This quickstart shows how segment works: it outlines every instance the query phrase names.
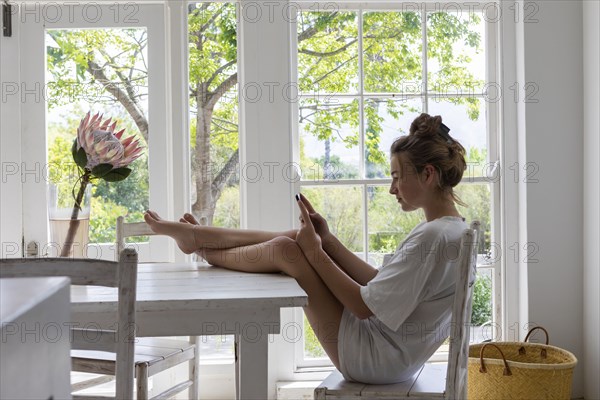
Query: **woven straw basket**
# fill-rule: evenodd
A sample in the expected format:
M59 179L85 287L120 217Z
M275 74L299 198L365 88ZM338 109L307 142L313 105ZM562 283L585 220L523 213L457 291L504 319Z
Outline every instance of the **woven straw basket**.
M544 328L537 327L528 332L524 342L499 342L475 344L469 347L468 373L468 400L483 399L570 399L573 369L577 363L576 357L571 353L560 348L548 345L548 334ZM535 329L542 329L546 334L546 344L530 343L526 341Z

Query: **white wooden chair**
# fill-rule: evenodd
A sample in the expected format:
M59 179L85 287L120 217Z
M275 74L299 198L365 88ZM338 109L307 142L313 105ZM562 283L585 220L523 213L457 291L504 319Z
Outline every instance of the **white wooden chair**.
M135 366L137 385L138 400L147 400L149 395L148 384L148 378L160 372L186 362L190 363L188 379L153 397L157 399L168 398L190 387L189 397L193 399L199 399L199 354L196 337L191 337L190 341L178 340L170 338L139 338L136 347L136 357ZM129 237L156 235L145 222L125 223L124 217L120 215L117 219L116 232L116 248L118 254L126 248L125 238Z
M135 323L135 308L137 277L137 254L134 250L128 249L122 253L118 262L99 260L64 258L38 258L0 259L0 277L5 278L16 277L65 276L70 278L73 285L88 285L118 288L118 309L116 330L94 330L78 328L71 328L72 349L91 351L111 352L116 354L115 366L116 372L116 400L128 400L133 399ZM35 381L35 376L30 378Z
M466 400L467 372L469 337L469 330L471 311L473 286L476 276L476 266L479 228L479 221L472 221L470 228L463 232L458 263L455 295L452 312L451 326L449 338L449 355L447 364L440 364L428 363L411 380L391 385L371 385L345 381L340 372L336 370L329 375L314 391L315 400L346 399L384 399L441 398L453 400Z

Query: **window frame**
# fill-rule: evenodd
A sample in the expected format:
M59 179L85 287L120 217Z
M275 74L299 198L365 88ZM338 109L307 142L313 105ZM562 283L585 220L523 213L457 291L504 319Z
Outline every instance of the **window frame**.
M362 13L373 11L409 11L420 10L423 30L423 69L422 92L414 96L423 100L423 112L428 112L429 94L427 84L427 55L426 16L428 12L440 11L440 5L457 6L456 2L446 1L416 4L409 1L398 1L391 3L355 3L350 1L334 4L338 10L358 12L358 51L362 53ZM371 186L389 187L392 179L364 179L364 116L365 98L376 97L389 97L388 93L366 93L363 88L364 76L360 76L357 94L326 94L322 97L358 99L359 103L359 147L360 163L359 168L361 179L320 180L301 180L297 185L298 192L304 187L339 187L347 185L361 186L363 194L363 220L367 221L368 210L366 196L366 187ZM480 254L478 258L477 269L492 269L492 305L493 331L503 336L503 294L504 289L502 265L497 254L489 263ZM488 184L490 188L490 205L491 243L498 243L501 236L501 179L495 179L492 173L490 176L474 177L465 176L460 184ZM483 100L486 112L487 142L487 162L498 167L500 158L499 147L500 136L499 115L500 110L498 102L487 101L485 92L474 94ZM483 18L485 29L486 68L485 79L486 84L499 82L497 45L498 41L498 24ZM304 372L311 373L322 369L327 370L333 366L328 358L306 359L304 355L304 341L299 341L294 345L295 371L300 374ZM299 161L299 128L293 129L294 139L295 160ZM368 223L363 225L363 239L364 255L368 256ZM299 10L314 11L321 10L314 4L320 2L300 3ZM488 3L470 3L472 11L484 13ZM302 325L304 316L302 309L295 309L294 314L294 323ZM429 361L434 362L447 360L447 352L439 351ZM297 71L297 42L293 36L294 71ZM453 94L444 93L443 95L435 94L435 98L449 98L464 95L460 93ZM358 60L359 74L364 74L361 56ZM309 93L298 97L314 98L322 96ZM297 102L294 107L296 120L298 120ZM323 7L327 7L329 3L324 3Z
M82 8L77 9L77 4L67 9L67 3L56 3L51 6L60 8L63 17L56 21L40 20L40 15L44 17L42 5L21 3L19 12L37 12L35 16L22 15L23 22L19 27L19 39L23 47L38 50L20 53L20 71L23 82L33 84L37 82L45 82L46 68L45 34L48 29L66 29L143 28L147 29L149 46L148 53L148 84L152 92L148 99L148 118L151 133L147 150L149 154L149 200L150 208L161 210L169 217L174 216L173 196L167 197L162 195L165 189L170 193L177 189L169 178L176 168L173 164L174 159L171 129L167 120L167 114L158 111L166 109L169 95L165 77L167 65L164 61L166 52L165 33L167 29L165 22L165 10L163 4L95 4L96 10L100 10L100 21L89 20L84 17ZM40 243L40 253L43 257L44 244L49 242L46 234L48 225L34 222L41 220L48 221L47 210L35 206L37 199L46 198L46 179L23 182L23 209L38 210L24 216L23 225L23 235L25 242L34 241ZM44 98L21 109L22 119L30 121L22 130L22 163L35 165L36 160L46 160L46 146L35 146L35 142L39 139L35 132L46 132L46 102ZM176 259L173 242L161 237L151 237L148 243L134 243L142 261L172 261ZM90 258L114 259L115 243L90 243L87 253ZM117 13L127 6L133 9L133 13L128 14L129 20L122 14ZM166 175L160 171L168 171Z

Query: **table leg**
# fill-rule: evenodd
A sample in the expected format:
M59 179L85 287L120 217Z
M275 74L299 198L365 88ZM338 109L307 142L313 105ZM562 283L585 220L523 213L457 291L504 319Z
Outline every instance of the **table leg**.
M268 334L261 334L257 337L248 338L243 335L236 335L238 342L237 348L236 377L237 386L236 387L236 395L239 400L266 400L268 397Z
M239 381L240 374L239 351L239 345L240 335L235 333L234 338L234 346L235 368L234 375L235 387L235 399L240 399L240 379Z

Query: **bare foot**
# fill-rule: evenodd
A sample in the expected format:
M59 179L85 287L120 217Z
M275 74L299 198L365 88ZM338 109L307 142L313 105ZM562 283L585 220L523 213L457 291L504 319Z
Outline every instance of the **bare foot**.
M183 223L187 223L195 225L199 225L199 223L193 215L189 213L185 213L179 220L179 222Z
M189 213L185 213L179 220L179 222L187 224L197 225L198 226L200 225L196 219L193 215ZM195 251L195 254L204 259L205 257L204 249L200 249Z
M154 233L166 235L174 239L183 253L190 254L201 248L196 243L196 226L186 221L185 223L168 221L161 219L159 215L152 211L148 210L144 215L144 219Z

